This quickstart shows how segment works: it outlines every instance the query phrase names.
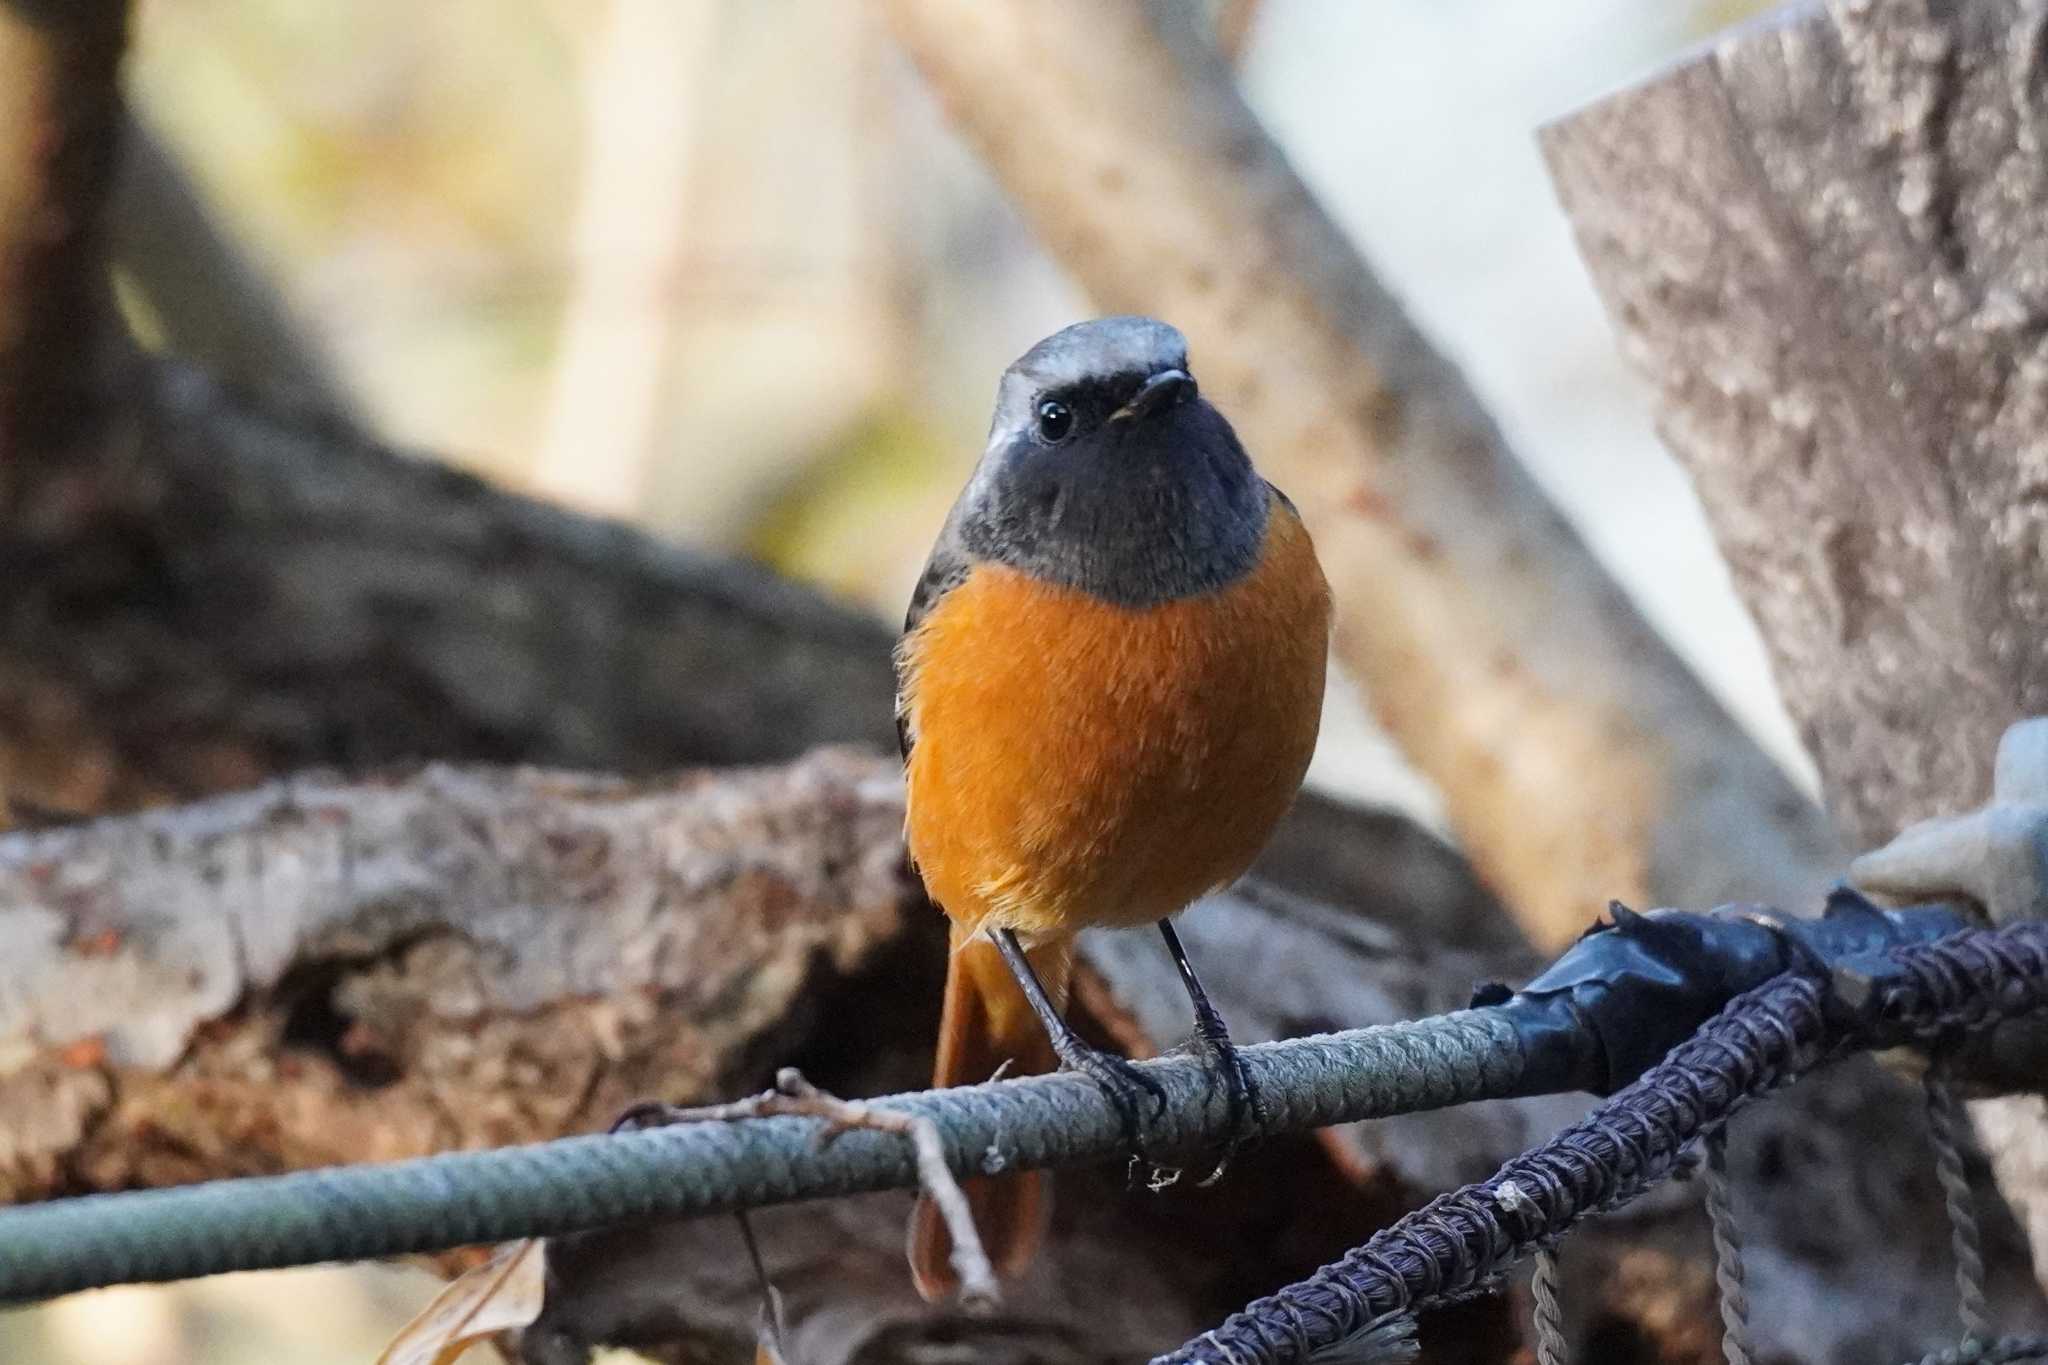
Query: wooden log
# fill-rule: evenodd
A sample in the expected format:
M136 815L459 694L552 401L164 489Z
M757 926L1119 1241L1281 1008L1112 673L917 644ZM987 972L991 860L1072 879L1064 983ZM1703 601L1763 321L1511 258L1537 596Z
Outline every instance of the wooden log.
M851 1096L913 1089L928 1075L945 951L944 919L922 900L901 859L901 782L894 759L830 749L783 768L707 771L643 781L445 765L376 780L305 776L177 809L0 837L0 1200L44 1197L537 1139L599 1128L631 1100L702 1102L758 1089L783 1064ZM811 1365L966 1339L986 1358L1057 1362L1141 1358L1344 1251L1383 1223L1553 1133L1584 1110L1582 1096L1477 1105L1260 1143L1217 1189L1131 1190L1120 1168L1062 1173L1052 1244L995 1321L963 1322L917 1303L901 1257L907 1197L893 1195L767 1210L755 1222ZM1251 883L1193 909L1182 932L1218 1003L1244 1041L1431 1014L1463 1004L1474 981L1528 974L1528 949L1463 927L1487 898L1448 849L1385 815L1321 807L1291 829ZM1749 1226L1752 1255L1771 1263L1771 1321L1800 1324L1825 1361L1908 1354L1945 1320L1946 1237L1931 1169L1916 1147L1900 1082L1874 1070L1805 1086L1738 1124L1735 1164L1751 1188L1797 1190ZM572 1360L593 1341L623 1341L673 1359L750 1360L756 1294L730 1222L713 1220L567 1240L528 1359ZM1566 1286L1583 1338L1620 1343L1603 1362L1691 1361L1712 1308L1701 1218L1679 1187L1575 1237ZM1090 935L1078 1013L1083 1030L1144 1055L1177 1044L1190 1027L1185 993L1154 934ZM1441 1360L1507 1362L1518 1338L1516 1305L1499 1298L1429 1322ZM1872 1286L1873 1305L1851 1316L1812 1310L1840 1282ZM2009 1273L2017 1234L1994 1220L1991 1245Z
M1593 277L1629 353L1660 390L1660 429L1692 476L1745 602L1762 627L1780 688L1818 764L1829 809L1858 845L1877 844L1913 820L1972 808L1987 797L1997 740L2008 724L2048 704L2048 175L2048 9L2024 0L1849 0L1795 6L1693 53L1656 77L1545 128L1542 146ZM2020 1205L2043 1281L2048 1281L2048 1130L2037 1098L1977 1106L2006 1194Z
M835 740L893 747L889 626L751 565L697 554L624 527L514 496L450 468L387 450L340 421L278 412L174 362L135 361L103 399L90 438L0 515L0 797L56 812L98 812L234 789L304 766L367 767L429 758L534 762L640 774L683 763L781 760Z

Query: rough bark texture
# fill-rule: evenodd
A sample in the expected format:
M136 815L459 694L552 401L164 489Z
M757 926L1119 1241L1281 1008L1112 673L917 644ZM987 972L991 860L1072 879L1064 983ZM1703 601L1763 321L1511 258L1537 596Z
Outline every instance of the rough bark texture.
M829 740L891 744L890 632L880 623L743 564L707 559L632 531L500 492L467 475L380 448L343 425L281 418L173 362L133 362L95 440L0 514L0 766L0 794L32 807L88 813L239 787L293 768L330 763L352 769L429 757L545 763L639 773L685 762L773 760Z
M1579 930L1610 896L1652 904L1707 905L1739 895L1804 905L1839 864L1832 833L1638 616L1517 462L1459 374L1431 348L1318 207L1249 111L1185 5L1102 6L1083 0L1003 0L963 7L945 0L890 0L895 27L957 122L1055 253L1106 310L1154 312L1189 333L1195 368L1266 471L1300 503L1338 596L1338 650L1407 754L1440 786L1462 845L1534 935L1553 944Z
M633 1099L738 1086L750 1046L770 1032L804 1027L803 994L820 979L850 972L904 932L913 886L900 852L901 791L892 764L828 749L792 767L632 783L543 772L430 768L414 777L359 784L306 776L191 808L0 839L0 1049L0 1199L497 1144L598 1125Z
M526 1140L599 1127L630 1100L657 1095L688 1103L754 1090L781 1064L850 1095L910 1089L927 1075L944 955L943 919L921 900L901 861L901 786L895 761L832 749L785 768L702 773L638 783L541 771L432 767L408 777L358 782L307 776L177 810L0 837L0 1199L30 1198ZM1128 1191L1119 1170L1063 1173L1052 1246L994 1322L964 1322L916 1303L901 1259L907 1197L883 1196L765 1211L755 1220L807 1364L958 1357L1054 1364L1139 1360L1339 1252L1439 1190L1473 1178L1582 1113L1583 1097L1481 1105L1262 1144L1215 1190ZM1412 826L1325 806L1304 813L1248 886L1197 907L1182 929L1219 1005L1245 1040L1417 1016L1461 1005L1474 981L1528 972L1526 948L1464 937L1456 907L1489 904L1454 857ZM1748 1230L1755 1263L1769 1265L1767 1339L1815 1344L1798 1359L1833 1362L1906 1355L1940 1334L1948 1273L1933 1177L1901 1113L1911 1102L1874 1070L1812 1083L1739 1124L1736 1164L1764 1216ZM676 1361L751 1360L755 1294L731 1224L718 1220L568 1239L555 1247L550 1309L523 1347L532 1361L571 1361L590 1340L631 1340ZM1712 1302L1700 1216L1677 1189L1572 1239L1570 1305L1605 1362L1709 1361ZM1186 997L1153 935L1100 935L1086 941L1082 1027L1144 1054L1188 1030ZM1518 1337L1516 1305L1495 1299L1428 1324L1436 1361L1508 1361ZM1855 1286L1857 1314L1816 1311L1837 1286ZM2013 1230L1995 1223L1994 1248L2010 1253Z
M1692 474L1745 600L1763 628L1781 689L1819 765L1830 809L1858 844L1878 843L1912 820L1974 807L1987 796L1998 736L2014 719L2048 710L2048 581L2041 554L2048 523L2048 105L2048 10L2023 0L1848 0L1797 7L1704 49L1657 78L1557 122L1542 137L1553 174L1599 288L1631 354L1661 389L1664 436ZM2008 1193L2028 1214L2037 1265L2048 1275L2048 1133L2034 1101L2003 1101L1978 1115Z
M2040 554L2048 523L2048 118L2048 15L2019 0L1889 0L1790 11L1765 28L1738 33L1650 82L1549 127L1543 142L1594 277L1632 355L1662 390L1664 434L1692 473L1743 595L1763 626L1781 687L1820 767L1831 811L1861 845L1880 843L1909 820L1966 809L1987 797L1997 739L2012 720L2048 710L2048 589Z

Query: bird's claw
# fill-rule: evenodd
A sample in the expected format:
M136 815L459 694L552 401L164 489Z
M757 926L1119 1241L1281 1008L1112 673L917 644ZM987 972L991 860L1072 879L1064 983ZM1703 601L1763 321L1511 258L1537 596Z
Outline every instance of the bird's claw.
M1230 1040L1221 1019L1213 1014L1199 1019L1192 1047L1208 1055L1212 1062L1211 1076L1220 1076L1225 1090L1229 1126L1214 1168L1196 1184L1199 1189L1214 1185L1223 1177L1236 1153L1265 1128L1269 1117L1260 1090L1239 1050Z
M1140 1095L1152 1100L1154 1119L1162 1117L1167 1109L1167 1093L1161 1084L1125 1058L1090 1048L1078 1046L1062 1053L1061 1061L1066 1068L1086 1076L1100 1088L1119 1114L1126 1143L1133 1165L1153 1166L1143 1144L1144 1122L1140 1106Z

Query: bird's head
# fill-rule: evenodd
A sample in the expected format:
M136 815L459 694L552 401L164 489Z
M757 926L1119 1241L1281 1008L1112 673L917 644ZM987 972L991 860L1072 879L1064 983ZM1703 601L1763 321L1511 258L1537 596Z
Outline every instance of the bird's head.
M974 552L1123 605L1143 606L1220 587L1247 571L1256 559L1267 516L1267 492L1226 419L1201 394L1190 369L1185 339L1177 329L1150 318L1123 316L1081 322L1045 338L1010 366L1001 380L987 450L961 502L961 532Z

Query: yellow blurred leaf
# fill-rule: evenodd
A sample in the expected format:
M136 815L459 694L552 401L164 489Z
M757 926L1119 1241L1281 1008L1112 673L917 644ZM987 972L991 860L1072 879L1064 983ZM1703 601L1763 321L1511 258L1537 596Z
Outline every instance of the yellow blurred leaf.
M536 1238L513 1244L491 1260L451 1283L389 1343L375 1365L452 1365L468 1347L493 1334L531 1324L542 1310L545 1292L544 1240Z

